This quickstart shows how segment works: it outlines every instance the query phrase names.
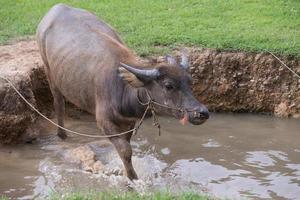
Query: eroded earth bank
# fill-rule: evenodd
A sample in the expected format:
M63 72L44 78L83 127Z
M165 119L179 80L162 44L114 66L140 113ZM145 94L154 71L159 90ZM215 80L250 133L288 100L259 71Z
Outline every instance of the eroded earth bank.
M209 107L210 111L225 112L249 112L273 114L280 117L289 117L300 118L300 80L285 68L271 55L267 53L252 53L221 51L209 49L202 49L190 48L189 51L191 73L194 81L193 88L195 96L203 103ZM52 110L52 97L42 67L42 62L39 55L36 42L32 40L28 40L0 47L0 75L5 77L12 81L25 98L34 105L47 116L51 116ZM30 141L39 135L39 129L35 122L38 118L37 114L31 110L9 85L8 83L0 78L0 143L14 143L20 141ZM280 59L293 69L296 73L300 74L300 59L289 56L280 56ZM150 62L161 62L164 57L157 57ZM175 50L174 54L179 54Z

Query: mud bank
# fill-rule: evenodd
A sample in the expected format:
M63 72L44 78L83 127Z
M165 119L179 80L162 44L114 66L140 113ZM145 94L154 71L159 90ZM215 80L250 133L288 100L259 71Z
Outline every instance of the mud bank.
M45 75L42 69L42 63L39 56L36 44L34 41L23 41L12 45L0 46L0 76L4 76L13 82L13 83L26 99L40 110L47 114L45 104L52 101ZM0 143L12 143L20 141L30 141L36 137L39 132L32 126L37 119L38 116L29 108L10 86L7 82L0 78Z
M300 117L300 80L294 76L269 54L261 54L234 52L228 52L205 49L200 49L190 48L190 57L191 71L194 82L193 89L195 96L202 102L208 106L211 111L224 112L252 112L273 114L283 117ZM50 117L52 110L52 97L42 67L42 62L37 49L37 45L35 41L30 40L0 47L0 75L10 79L27 99L41 111ZM4 80L0 80L0 143L10 143L20 141L30 141L35 138L39 132L38 128L33 126L38 118L38 117L23 101ZM280 58L300 75L300 59L286 56ZM162 62L162 57L153 60L155 62Z
M267 53L262 53L258 54L252 53L230 52L222 52L215 50L192 50L190 55L191 65L191 71L194 81L193 91L196 96L202 101L209 106L210 110L220 112L244 112L267 113L282 117L289 117L300 118L300 80L284 67L271 55ZM300 59L294 57L282 56L279 58L297 73L300 74Z

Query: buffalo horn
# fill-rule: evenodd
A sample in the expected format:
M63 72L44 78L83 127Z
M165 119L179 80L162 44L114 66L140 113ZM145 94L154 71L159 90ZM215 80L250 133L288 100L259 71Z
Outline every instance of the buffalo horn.
M160 74L158 70L156 69L138 69L130 66L121 62L120 63L123 68L124 66L124 68L138 77L143 78L149 79L153 79L157 78Z

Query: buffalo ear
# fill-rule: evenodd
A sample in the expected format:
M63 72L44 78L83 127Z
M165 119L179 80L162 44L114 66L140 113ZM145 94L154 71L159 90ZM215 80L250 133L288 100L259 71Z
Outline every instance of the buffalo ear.
M165 57L165 61L166 60L168 64L173 65L177 65L177 62L175 58L170 55L166 55Z
M122 79L132 86L133 87L137 88L145 86L144 85L144 83L140 80L132 73L128 71L128 70L121 66L118 68L119 76L123 78Z
M189 62L187 50L182 50L181 53L181 60L180 65L183 69L187 70L189 67Z

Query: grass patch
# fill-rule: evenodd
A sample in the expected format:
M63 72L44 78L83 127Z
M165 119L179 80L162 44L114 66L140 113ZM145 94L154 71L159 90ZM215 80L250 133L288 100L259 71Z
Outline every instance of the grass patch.
M106 0L99 1L95 0L82 1L76 0L49 0L45 1L35 0L16 0L12 1L8 0L0 0L0 43L4 43L13 38L34 34L38 23L50 7L59 2L63 2L70 5L83 8L93 12L115 27L120 33L125 41L130 47L135 49L139 54L144 55L164 52L178 46L193 46L224 49L230 49L252 51L271 51L282 54L296 55L300 55L300 0L190 0L186 1L180 0L166 0L162 1L154 0L116 0L112 1Z
M176 195L166 192L158 192L151 194L146 195L142 195L133 192L121 193L108 192L94 193L93 192L88 194L80 193L74 193L61 195L59 194L55 194L50 197L50 200L96 200L94 199L101 200L108 200L106 199L113 200L212 200L213 198L191 192L186 192Z

